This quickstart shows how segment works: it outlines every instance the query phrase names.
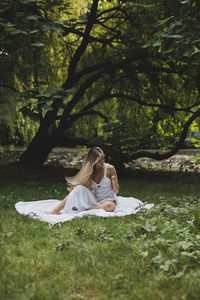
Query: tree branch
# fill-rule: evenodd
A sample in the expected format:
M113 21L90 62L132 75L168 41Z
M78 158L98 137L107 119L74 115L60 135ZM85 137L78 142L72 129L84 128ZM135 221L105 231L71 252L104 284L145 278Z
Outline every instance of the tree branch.
M120 7L118 5L117 7L109 8L111 9L104 10L97 15L97 19L98 18L104 14L106 14L112 12L116 12L120 11Z
M116 64L111 61L111 59L106 60L104 63L100 63L89 67L87 67L82 70L78 72L74 75L74 81L77 82L82 77L93 72L103 69L107 70L109 71L106 72L111 73L111 71L116 71L117 69L130 67L131 65L132 64L139 59L143 60L146 56L146 52L142 53L141 52L141 51L137 53L136 52L134 58L121 60L118 64L117 62ZM175 73L174 71L168 68L162 67L156 67L151 65L149 66L146 65L141 67L139 66L134 66L134 70L145 71L148 69L146 68L151 68L151 72L156 72Z
M88 44L89 40L90 33L96 20L96 16L98 7L99 0L93 0L92 6L88 18L87 24L84 32L82 41L80 45L77 49L75 53L70 62L68 70L68 77L67 81L63 84L63 87L67 89L68 88L74 84L71 83L75 81L73 79L77 65L82 55L86 49Z
M185 108L171 107L173 106L159 104L147 103L146 102L139 99L137 99L129 95L125 95L120 93L114 93L112 94L104 94L97 98L92 102L85 106L84 111L87 110L91 109L93 107L104 100L112 98L124 98L135 102L139 104L144 106L161 108L168 109L175 111L192 112L190 109L190 106L189 108Z
M82 112L70 115L70 123L71 121L73 122L80 118L80 117L88 115L98 115L102 118L107 122L108 122L108 117L102 113L98 111L94 110L89 110L91 111L82 111Z
M179 151L182 146L187 135L188 130L190 126L195 119L200 116L200 109L197 110L197 111L193 113L193 114L186 122L183 128L182 132L178 141L174 147L174 148L165 153L160 153L158 152L154 153L147 151L139 151L131 155L131 159L136 159L142 157L146 157L151 158L157 160L161 160L166 159L174 155Z
M86 80L85 81L80 87L76 94L73 96L72 100L68 103L67 104L64 110L61 119L60 117L61 121L59 127L64 129L66 120L68 118L69 114L78 102L88 88L101 77L101 73L97 73L97 74L90 77Z
M98 42L104 44L102 45L107 45L111 43L113 41L113 37L108 39L102 39L101 37L101 39L97 37L94 37L90 35L88 38L88 43L93 42ZM69 34L70 33L72 33L78 35L79 38L84 36L84 33L76 29L71 27L72 28L69 28L63 27L63 29L65 33L65 34L62 35L65 36ZM68 44L72 44L75 42L71 42Z

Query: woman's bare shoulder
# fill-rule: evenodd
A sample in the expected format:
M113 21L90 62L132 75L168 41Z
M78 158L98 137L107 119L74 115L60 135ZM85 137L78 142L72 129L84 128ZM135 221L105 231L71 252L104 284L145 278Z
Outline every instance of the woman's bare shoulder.
M114 169L116 168L112 165L108 163L107 164L108 167L106 167L110 170Z
M114 175L116 174L116 170L114 166L110 164L109 163L107 169L109 173L109 174Z

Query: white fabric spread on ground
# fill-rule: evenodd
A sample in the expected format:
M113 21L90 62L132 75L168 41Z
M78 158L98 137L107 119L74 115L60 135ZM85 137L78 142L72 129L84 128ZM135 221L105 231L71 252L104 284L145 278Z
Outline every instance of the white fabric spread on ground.
M62 210L59 215L53 215L48 213L59 204L61 200L52 199L37 201L23 202L19 202L15 204L15 208L19 213L24 215L28 215L32 218L41 220L50 224L55 225L53 224L69 221L75 218L81 218L86 215L102 217L122 217L128 215L135 214L140 211L152 208L155 205L151 204L145 204L139 200L135 198L131 197L125 197L117 196L117 205L114 212L107 212L102 209L94 209L86 211L78 212L75 211L71 213L64 213Z

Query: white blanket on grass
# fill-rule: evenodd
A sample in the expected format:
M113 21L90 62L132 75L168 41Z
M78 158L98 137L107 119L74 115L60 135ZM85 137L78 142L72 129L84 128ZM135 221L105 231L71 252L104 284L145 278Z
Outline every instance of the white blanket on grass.
M139 200L135 198L131 197L124 197L118 196L117 204L114 212L107 212L102 209L94 209L86 211L78 212L74 211L73 213L63 213L61 210L60 214L56 215L49 214L49 212L59 204L61 200L52 199L37 201L23 202L19 202L15 204L16 210L21 214L25 215L29 215L31 218L38 219L53 225L57 223L62 223L71 220L75 218L81 218L86 215L88 216L109 217L122 217L128 215L135 214L140 211L152 208L155 205L151 204L145 204Z

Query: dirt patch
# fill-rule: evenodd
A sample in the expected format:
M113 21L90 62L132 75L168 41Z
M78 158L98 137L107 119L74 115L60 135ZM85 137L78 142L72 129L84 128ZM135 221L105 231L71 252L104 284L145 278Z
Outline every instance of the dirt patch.
M24 150L23 148L17 148L5 147L0 149L0 179L13 180L23 179L50 180L57 181L63 180L65 176L73 176L82 165L87 150L83 148L78 149L74 148L55 148L50 154L44 166L39 168L35 168L19 163L18 161L21 154ZM140 176L148 180L160 180L165 181L178 176L182 181L183 177L191 178L188 180L192 180L195 178L200 178L200 164L195 161L192 161L191 158L195 158L199 153L199 150L193 149L179 150L179 153L168 159L160 161L156 161L148 158L141 158L134 161L127 165L128 168L124 172L119 174L119 177L136 177Z

